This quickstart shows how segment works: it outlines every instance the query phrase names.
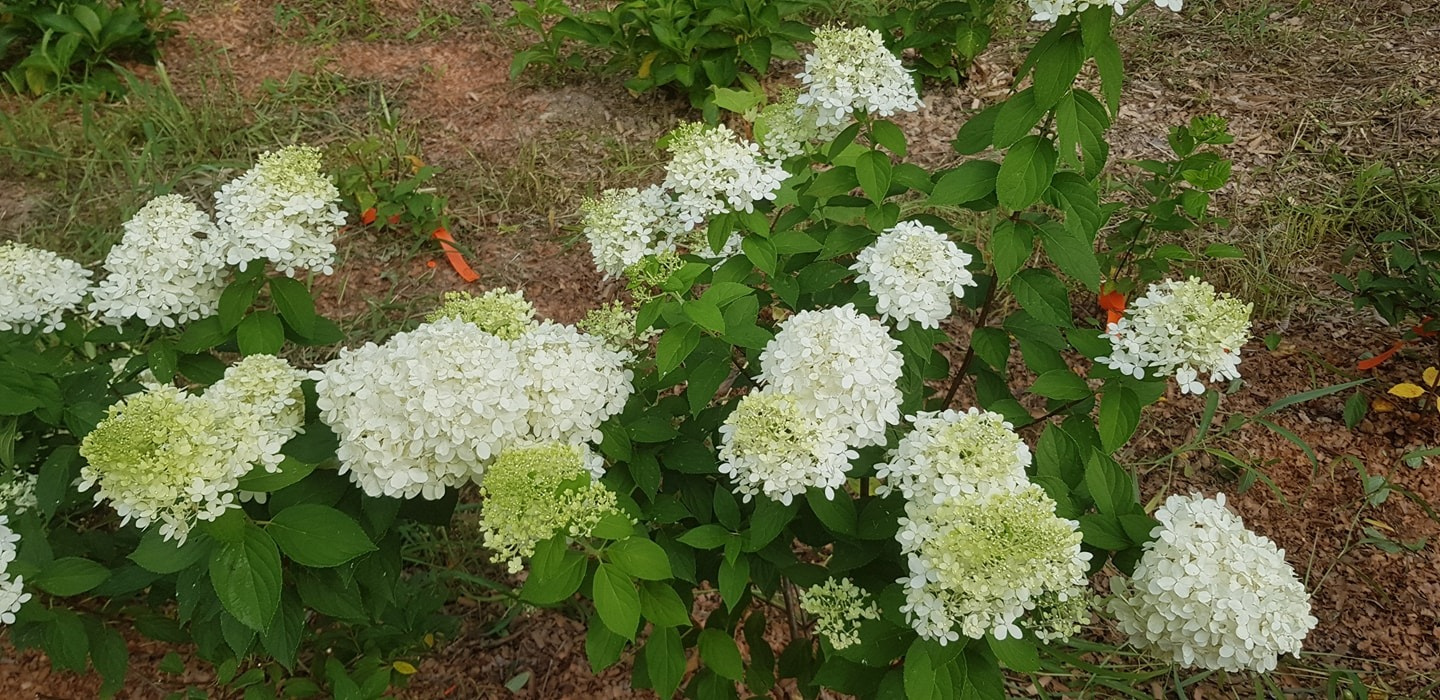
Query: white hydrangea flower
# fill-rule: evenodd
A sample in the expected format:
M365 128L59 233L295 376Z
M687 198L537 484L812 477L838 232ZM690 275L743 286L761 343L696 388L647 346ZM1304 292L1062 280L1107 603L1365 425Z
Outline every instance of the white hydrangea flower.
M434 321L447 317L457 318L471 323L504 340L515 340L537 326L535 319L536 310L521 291L511 292L503 287L482 292L478 297L464 291L445 293L443 305L427 316L427 321Z
M735 492L748 502L757 494L788 505L810 487L823 489L827 498L834 498L835 490L843 487L850 460L857 458L859 454L845 446L846 433L802 408L796 398L787 394L762 391L751 393L742 398L721 427L722 441L719 451L721 461L720 472L732 479Z
M919 636L946 644L964 637L979 639L990 633L1001 639L1021 636L1020 617L1037 606L1047 592L1071 591L1085 584L1090 553L1082 551L1078 523L1055 516L1055 503L1037 485L1027 484L1015 490L991 490L949 498L938 504L909 500L896 537L908 559L910 575L900 581L905 588L906 602L901 608Z
M31 599L33 595L23 590L23 577L18 575L13 576L8 573L8 566L17 556L20 536L9 527L9 516L0 515L0 622L12 625L15 621L15 615L24 603Z
M1078 14L1094 7L1110 7L1118 15L1123 15L1128 0L1027 0L1032 13L1032 21L1053 22L1066 15ZM1183 0L1154 0L1154 4L1158 7L1176 12L1181 11Z
M692 230L714 215L737 211L752 212L756 201L774 200L782 183L789 175L784 169L763 155L758 144L742 141L726 125L711 126L700 123L688 123L671 132L667 149L671 154L663 186L675 195L675 210L684 231Z
M213 221L191 201L180 195L165 195L151 200L124 224L121 241L108 252L104 265L107 275L95 288L89 309L104 322L118 325L130 318L137 318L149 325L171 327L214 314L226 284L225 246Z
M916 221L905 221L887 230L872 244L861 251L851 269L858 273L857 279L868 284L882 318L894 320L898 329L903 330L913 321L926 328L936 328L951 312L951 297L962 297L967 286L975 286L974 278L966 267L972 260L972 256L962 251L945 236L932 227Z
M47 333L65 328L63 317L66 312L76 309L90 290L89 278L91 273L78 263L61 257L49 251L30 247L17 242L0 242L0 332L16 330L26 334L36 327Z
M192 395L174 387L155 385L110 407L104 420L82 440L80 453L88 462L80 471L79 489L97 488L95 502L109 501L124 522L134 521L142 529L157 521L163 538L184 541L196 520L213 520L235 505L235 493L239 478L247 474L266 451L264 444L271 436L250 411L227 406L225 402Z
M446 489L482 475L487 463L506 446L526 433L531 378L511 344L462 319L444 318L392 337L385 344L346 349L318 371L316 388L321 419L336 432L341 469L370 496L439 499Z
M1215 670L1268 672L1276 668L1280 654L1300 654L1304 638L1316 624L1306 590L1275 543L1246 529L1241 519L1226 508L1223 493L1210 500L1199 494L1170 496L1154 515L1159 522L1130 580L1117 577L1111 580L1113 595L1108 607L1134 645L1179 664Z
M781 161L805 152L811 144L829 142L843 131L843 123L818 124L819 113L813 106L803 106L798 103L799 94L792 90L785 90L779 99L763 108L757 116L754 129L762 153L771 160Z
M999 490L1014 491L1029 483L1025 470L1032 461L1031 451L1001 415L971 407L968 411L923 412L911 417L914 427L890 454L886 463L877 464L877 477L886 480L875 492L882 496L898 488L907 500L936 504L958 496Z
M860 642L859 627L864 619L874 620L879 618L880 612L875 602L849 578L829 580L800 592L799 601L801 609L816 617L815 628L837 650L844 649Z
M0 512L12 515L18 516L38 507L38 502L35 491L39 475L19 471L13 473L11 479L0 484Z
M883 324L856 311L852 304L839 307L799 312L781 323L781 329L760 354L761 370L757 377L773 393L793 395L803 411L831 423L846 434L845 443L856 447L884 444L886 427L899 423L901 394L897 383L902 373L903 359L898 350L900 343L891 337Z
M515 445L501 452L489 469L480 489L482 507L479 525L485 547L497 553L512 574L519 572L537 544L562 532L571 537L585 537L605 515L617 513L617 495L598 482L591 466L597 457L586 446L557 443Z
M256 165L238 178L225 185L215 194L217 217L226 247L226 264L244 266L257 259L270 260L281 273L293 276L301 269L332 274L336 250L333 239L336 232L345 222L346 216L339 206L340 195L335 185L321 173L321 155L318 149L302 146L291 146L261 155Z
M633 361L640 352L648 347L650 340L659 334L658 330L648 329L642 333L637 330L637 312L619 301L613 301L587 312L586 317L577 324L577 328L584 333L602 339L610 349L630 354L629 361Z
M813 107L817 112L817 125L824 126L848 123L854 111L862 111L872 115L891 116L898 112L912 112L923 106L912 77L898 58L885 47L882 35L875 30L864 28L825 27L815 32L815 51L807 55L804 71L796 76L808 90L796 100L801 107Z
M589 243L596 267L609 278L619 276L645 257L673 249L673 241L683 228L674 214L675 205L669 193L656 184L644 189L630 188L607 190L597 199L587 200L582 206L584 233Z
M1168 280L1152 284L1144 295L1133 302L1123 318L1109 326L1101 337L1111 340L1112 352L1096 361L1140 379L1149 368L1155 376L1174 375L1182 393L1202 394L1206 388L1199 378L1207 373L1211 382L1239 379L1240 350L1248 338L1253 305L1216 292L1209 283L1193 278L1180 282Z
M623 409L633 390L633 372L625 366L631 358L630 353L610 348L602 338L581 333L571 326L545 322L514 341L514 349L519 359L529 406L525 418L531 438L573 443L601 441L600 424Z
M303 431L305 404L301 387L307 373L293 367L284 359L269 355L252 355L227 368L222 378L204 392L205 398L231 412L244 415L235 418L250 422L251 432L261 440L250 442L259 449L250 461L258 464L268 471L277 471L284 457L279 453L284 444Z

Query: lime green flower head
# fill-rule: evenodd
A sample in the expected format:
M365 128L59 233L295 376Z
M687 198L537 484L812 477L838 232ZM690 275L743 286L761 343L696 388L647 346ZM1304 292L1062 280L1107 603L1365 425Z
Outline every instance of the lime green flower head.
M585 537L603 517L616 511L616 495L594 480L600 465L600 459L583 446L554 442L508 448L503 451L486 471L481 487L483 503L480 526L484 544L506 562L510 573L523 569L523 559L533 556L537 543L562 533L572 537Z
M466 292L449 292L444 295L444 303L427 317L427 321L433 322L443 318L454 318L474 324L483 330L504 340L513 340L519 338L535 326L536 309L519 291L511 292L504 287L483 292L478 297Z

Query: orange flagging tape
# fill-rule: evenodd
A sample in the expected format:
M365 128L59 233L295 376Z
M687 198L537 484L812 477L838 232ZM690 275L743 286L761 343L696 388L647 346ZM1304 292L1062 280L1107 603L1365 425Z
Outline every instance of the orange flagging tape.
M446 258L450 265L465 282L475 282L480 277L468 264L458 249L453 245L455 241L446 228L442 226L437 228L431 236L439 241Z

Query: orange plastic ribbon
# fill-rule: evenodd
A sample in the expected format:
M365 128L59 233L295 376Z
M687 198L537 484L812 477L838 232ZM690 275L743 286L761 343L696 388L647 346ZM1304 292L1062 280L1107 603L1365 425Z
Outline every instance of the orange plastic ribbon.
M377 212L375 208L371 207L363 212L360 217L361 225L370 225L377 219Z
M1378 366L1389 359L1401 349L1404 345L1403 341L1397 341L1388 349L1368 359L1362 360L1357 363L1358 370L1369 370Z
M1107 312L1107 325L1117 323L1123 316L1126 306L1126 300L1124 295L1118 291L1110 290L1100 294L1098 300L1099 306Z
M468 264L458 249L453 245L455 241L446 228L442 226L433 231L432 237L439 241L446 258L450 265L465 282L475 282L480 277Z

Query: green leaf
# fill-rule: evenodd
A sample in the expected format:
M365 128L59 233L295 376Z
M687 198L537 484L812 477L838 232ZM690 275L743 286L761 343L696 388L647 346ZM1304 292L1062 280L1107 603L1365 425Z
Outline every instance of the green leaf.
M1360 391L1356 391L1346 402L1344 406L1343 418L1347 428L1354 429L1364 419L1368 412L1369 402L1364 393Z
M530 563L531 572L521 591L521 599L539 605L550 605L568 599L579 589L587 571L587 558L570 549L563 536L542 541L536 545L535 553Z
M95 618L86 618L84 622L87 634L89 650L93 666L103 679L99 695L103 698L111 698L123 688L129 661L129 651L123 636L116 630L105 625Z
M875 142L902 158L907 154L907 142L903 131L894 123L887 120L879 120L872 123L871 128L871 135Z
M700 326L715 333L723 333L725 329L725 319L719 308L714 305L703 300L697 299L684 302L682 308L685 315Z
M258 296L260 289L264 282L264 277L246 276L232 282L223 291L218 304L218 318L223 332L228 333L236 329Z
M951 146L961 155L972 155L980 153L993 144L995 138L996 124L1000 113L1008 103L1008 101L993 105L971 116L960 128Z
M655 581L641 581L640 598L641 611L644 618L657 626L689 626L691 622L689 610L677 592L669 585Z
M1018 224L1010 219L1004 219L996 223L989 244L990 255L999 283L1007 282L1021 269L1026 265L1033 253L1034 245L1032 227Z
M1040 136L1028 136L1015 143L1006 154L998 172L996 185L999 202L1003 207L1013 211L1025 209L1039 200L1054 175L1057 156L1054 146L1048 139Z
M1107 452L1112 453L1128 441L1138 426L1141 412L1141 405L1138 397L1133 390L1119 384L1113 384L1106 389L1101 401L1097 426L1101 439L1103 449Z
M1009 148L1027 136L1043 117L1046 110L1036 103L1033 89L1028 88L1017 93L999 105L999 110L994 122L993 133L994 145L999 149Z
M672 698L678 689L686 670L686 657L679 634L674 627L659 627L654 630L644 646L644 659L652 687L660 698Z
M1100 287L1101 275L1100 267L1091 242L1081 234L1069 228L1050 225L1040 227L1041 240L1048 256L1061 271L1084 284L1090 290L1098 293Z
M717 629L706 628L701 631L698 642L698 646L701 658L705 665L719 675L733 681L744 681L744 665L737 645L731 636Z
M262 468L258 468L239 480L239 488L248 491L269 493L277 491L300 481L311 474L317 466L289 457L282 459L278 472L269 472Z
M606 557L623 571L633 577L644 580L659 581L671 578L672 574L668 558L664 550L652 541L642 537L631 537L617 542L605 549Z
M357 522L349 516L331 507L315 504L299 504L282 510L272 518L265 530L285 554L301 565L318 568L334 567L377 549Z
M597 569L592 585L592 595L598 615L607 628L631 641L635 640L635 633L640 621L641 612L639 595L632 579L618 567L607 563L601 563Z
M694 528L684 533L677 538L678 541L697 549L714 549L720 547L732 538L733 534L722 526L711 524L705 524Z
M1056 41L1045 47L1035 63L1034 76L1034 97L1036 106L1044 111L1054 106L1070 89L1084 62L1085 52L1081 37L1078 33L1071 32L1063 35Z
M666 329L657 344L656 351L656 364L658 371L662 374L667 373L679 366L694 350L698 346L702 331L695 325L688 322Z
M744 556L735 559L733 563L727 559L722 559L718 573L718 587L723 601L728 609L733 609L739 603L750 583L750 561Z
M223 330L218 316L211 316L189 323L175 344L176 349L182 352L195 353L207 350L221 344L228 338L228 332Z
M592 624L587 629L585 644L586 654L593 674L597 674L618 662L623 652L627 640L623 637L610 632L603 624Z
M314 301L308 289L303 283L284 276L277 276L270 279L270 287L272 298L282 318L302 336L309 336L315 326L316 312Z
M44 649L55 667L82 673L86 668L86 659L89 652L89 642L84 623L80 615L63 608L51 609L52 618L43 626Z
M1040 671L1042 667L1036 647L1033 641L1029 639L1010 637L1004 640L997 639L992 635L987 635L986 640L989 647L1001 664L1014 671L1025 673L1032 673Z
M1259 412L1257 418L1270 415L1290 406L1305 402L1350 389L1372 381L1367 378L1302 392L1285 397L1274 402Z
M697 415L709 405L719 388L730 375L733 362L727 357L712 357L691 370L687 378L686 396L692 417Z
M768 498L761 498L756 500L755 510L751 518L745 551L758 551L774 540L792 520L798 508L798 503L792 501L789 506Z
M1089 386L1084 379L1067 370L1056 369L1044 373L1039 376L1029 389L1030 393L1058 400L1076 400L1086 398L1092 394Z
M1046 270L1032 268L1021 271L1011 282L1011 288L1022 307L1038 321L1066 328L1073 326L1067 288L1053 273Z
M35 576L25 582L49 593L58 596L73 596L89 591L104 582L110 575L109 569L94 561L77 557L63 557L46 563Z
M745 237L742 241L742 250L747 258L760 270L771 276L775 276L778 259L774 243L763 237L751 235Z
M824 491L812 487L806 494L806 502L821 522L836 533L852 536L856 534L857 513L853 499L843 488L835 490L833 497L827 497Z
M862 189L871 201L878 203L884 200L890 187L892 168L892 164L888 155L876 150L870 150L861 154L855 164L856 175Z
M262 632L267 629L279 605L282 582L280 555L275 543L268 534L252 523L246 522L241 541L223 543L213 549L209 562L210 580L224 609L249 628Z
M146 570L160 574L172 574L187 568L198 561L208 553L207 539L192 534L182 546L163 539L157 527L145 531L136 549L127 557Z
M961 205L984 199L995 192L1000 164L986 160L971 160L954 169L944 172L936 182L926 203L933 206Z
M1000 371L1005 371L1011 351L1010 336L1001 329L990 327L976 328L972 335L970 342L975 355L993 369Z
M1137 507L1132 480L1119 464L1099 451L1092 453L1086 464L1085 475L1085 483L1100 512L1117 516L1134 511Z
M242 355L268 354L273 355L279 353L284 343L284 329L280 320L274 313L267 311L259 311L243 318L236 330L237 341Z

